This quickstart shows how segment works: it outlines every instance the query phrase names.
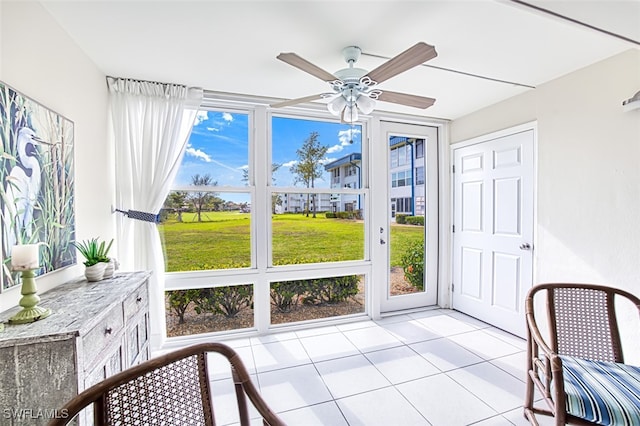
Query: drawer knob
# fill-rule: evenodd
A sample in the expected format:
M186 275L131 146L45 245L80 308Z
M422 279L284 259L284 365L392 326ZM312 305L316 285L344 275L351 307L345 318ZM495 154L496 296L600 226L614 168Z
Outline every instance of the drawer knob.
M136 302L138 302L138 303L142 301L142 297L137 297Z
M108 327L110 328L106 328L105 330L105 334L111 334L112 332L112 328Z

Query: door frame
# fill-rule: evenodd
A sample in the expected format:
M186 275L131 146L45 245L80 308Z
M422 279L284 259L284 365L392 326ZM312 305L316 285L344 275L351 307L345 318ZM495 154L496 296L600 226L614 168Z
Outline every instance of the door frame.
M434 119L407 119L407 116L398 117L385 115L374 118L371 123L370 142L373 149L381 149L387 146L383 133L383 124L387 123L410 126L415 125L429 127L436 130L436 151L435 155L437 166L437 195L436 207L438 219L436 226L438 238L434 245L434 251L438 253L436 265L431 269L436 271L434 290L437 295L433 302L416 308L409 308L390 311L382 312L382 299L386 297L388 270L388 265L384 265L378 259L387 258L380 252L386 249L387 245L379 243L381 238L386 241L389 237L388 230L389 201L388 196L384 205L376 204L371 211L372 219L371 240L372 272L369 303L369 310L371 317L375 319L407 310L422 309L427 306L443 306L447 301L447 296L442 294L444 289L448 292L447 286L442 284L449 281L449 271L448 256L450 244L448 230L450 229L448 207L449 193L449 177L446 171L449 160L448 139L449 130L447 122ZM388 170L388 154L372 156L370 170ZM371 173L371 187L387 187L389 176L385 173ZM385 277L385 285L374 285L380 280L373 277ZM384 160L379 159L384 156Z
M486 142L526 131L533 131L533 207L532 218L533 234L532 239L534 247L537 247L538 235L538 192L537 188L538 176L538 130L537 121L534 120L529 122L487 133L455 143L451 143L448 155L448 164L449 188L448 192L449 196L448 211L449 209L448 221L449 225L448 230L449 241L448 260L448 280L444 285L447 289L447 299L446 303L441 305L443 307L453 307L453 293L452 288L453 270L454 266L453 261L453 227L455 210L454 209L454 191L455 181L453 177L454 151L461 148ZM534 249L532 261L532 286L537 282L537 257L536 252Z

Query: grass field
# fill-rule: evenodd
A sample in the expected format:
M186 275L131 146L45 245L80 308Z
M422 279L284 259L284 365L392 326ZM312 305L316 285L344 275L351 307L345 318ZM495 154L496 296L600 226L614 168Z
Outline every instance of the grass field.
M164 243L167 261L167 272L212 269L220 269L251 266L250 214L235 212L208 212L202 215L203 222L197 222L194 213L183 213L183 222L177 222L173 217L158 226ZM297 214L273 215L272 223L273 243L272 241L273 261L276 265L330 261L355 260L364 259L364 224L360 221L333 219L326 219L322 213L315 218ZM424 228L419 226L393 225L391 229L391 266L399 266L401 254L410 242L422 239ZM377 234L371 238L380 238Z

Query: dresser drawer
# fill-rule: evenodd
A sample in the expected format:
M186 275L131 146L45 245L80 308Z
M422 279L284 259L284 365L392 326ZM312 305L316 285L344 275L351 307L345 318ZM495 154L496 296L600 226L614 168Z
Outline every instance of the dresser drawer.
M146 284L139 287L126 298L123 304L124 308L124 316L127 321L131 318L137 313L141 311L146 311L148 306L148 293Z
M85 369L93 365L102 351L113 342L121 338L124 325L122 309L122 305L116 305L97 325L86 334L82 340L82 344L84 356L84 363Z

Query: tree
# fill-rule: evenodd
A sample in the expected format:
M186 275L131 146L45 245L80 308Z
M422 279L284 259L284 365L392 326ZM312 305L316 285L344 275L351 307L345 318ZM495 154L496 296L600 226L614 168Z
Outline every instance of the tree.
M318 132L312 132L302 145L296 152L298 158L298 162L290 168L290 171L296 175L295 179L295 183L301 183L305 184L307 188L314 188L316 179L322 179L323 171L321 161L325 156L328 150L328 146L321 145L318 139L319 135ZM313 194L313 217L316 217L317 204L315 201L315 194ZM309 216L309 211L310 197L307 193L307 202L306 215Z
M184 209L184 206L187 201L188 193L183 191L172 191L168 196L165 202L165 207L174 211L177 215L177 221L182 223L182 213Z
M189 195L189 201L193 204L197 214L197 221L202 222L201 215L202 211L218 196L215 192L201 191L197 192L191 192ZM217 186L217 181L213 181L209 174L202 175L196 174L191 177L192 185L197 186Z

